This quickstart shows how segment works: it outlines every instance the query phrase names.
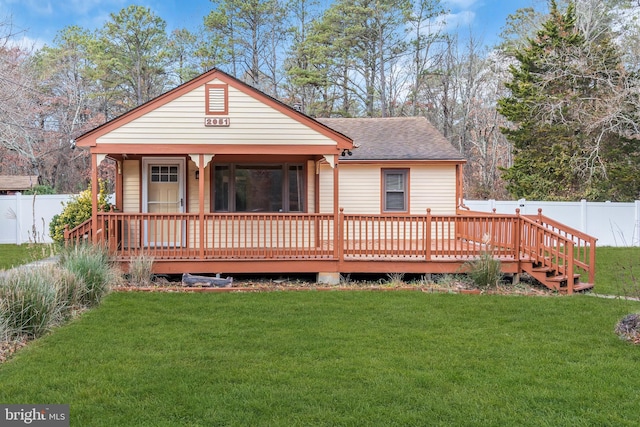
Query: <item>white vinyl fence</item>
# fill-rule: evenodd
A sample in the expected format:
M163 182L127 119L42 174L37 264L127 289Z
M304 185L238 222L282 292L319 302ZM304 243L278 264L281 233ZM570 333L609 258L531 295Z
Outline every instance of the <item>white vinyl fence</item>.
M490 212L495 208L496 213L515 213L516 209L520 209L520 213L526 215L533 215L538 213L538 209L542 209L542 214L559 222L597 238L597 246L640 246L640 201L627 203L611 202L588 202L584 200L579 202L553 202L531 201L522 199L517 201L473 200L465 200L464 204L473 211Z
M49 235L49 225L53 216L62 212L63 204L71 199L72 195L17 195L0 195L0 244L19 244L32 242L45 243L51 243L52 241Z
M596 202L552 202L530 201L522 199L517 201L473 200L465 200L465 205L475 211L504 213L513 214L518 208L522 214L530 215L537 214L539 207L544 215L597 238L597 246L640 246L640 201L628 203ZM49 225L53 216L62 212L63 204L71 199L73 195L18 195L0 196L0 244L19 244L31 242L51 242L49 235Z

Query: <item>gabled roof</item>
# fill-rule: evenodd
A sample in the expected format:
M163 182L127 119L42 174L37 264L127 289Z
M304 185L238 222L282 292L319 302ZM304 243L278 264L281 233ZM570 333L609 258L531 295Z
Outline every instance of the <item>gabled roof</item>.
M33 186L38 184L38 176L22 176L4 175L0 175L0 190L5 191L17 191L31 189Z
M464 158L425 117L399 117L397 118L321 118L317 120L352 139L356 148L352 152L352 156L343 156L340 161L361 160L413 160L448 161L465 162Z
M213 69L193 79L122 115L107 122L75 139L78 146L95 146L97 139L122 126L200 87L213 80L218 80L271 107L283 114L335 141L339 149L352 148L352 142L348 137L334 130L306 115L251 86L217 69Z

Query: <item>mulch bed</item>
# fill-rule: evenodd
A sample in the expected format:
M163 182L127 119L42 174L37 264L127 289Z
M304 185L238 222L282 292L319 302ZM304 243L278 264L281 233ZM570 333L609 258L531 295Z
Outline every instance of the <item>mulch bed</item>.
M554 294L552 290L542 287L533 286L523 283L516 285L506 285L484 290L479 289L463 282L453 282L446 285L417 283L408 283L400 282L392 283L377 281L349 281L335 285L324 285L297 279L282 279L274 280L264 279L234 280L232 286L185 286L181 281L171 281L160 278L153 283L142 285L126 285L113 288L117 292L180 292L205 293L252 292L297 291L351 291L355 290L368 291L418 291L428 293L492 294L544 296Z
M0 341L0 364L6 361L10 358L20 349L24 347L28 344L29 340L25 337L17 340L7 341Z

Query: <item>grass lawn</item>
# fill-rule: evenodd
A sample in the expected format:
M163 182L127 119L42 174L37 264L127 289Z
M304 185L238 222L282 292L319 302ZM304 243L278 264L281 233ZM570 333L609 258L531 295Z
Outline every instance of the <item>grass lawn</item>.
M51 254L49 245L41 244L25 244L21 245L9 244L0 244L0 270L7 269L33 261L47 257Z
M602 294L624 295L640 297L640 248L636 247L598 247L596 251L596 265L595 292Z
M640 310L640 303L583 296L561 297L533 297L433 294L407 291L391 292L325 292L311 291L233 294L121 293L110 295L100 307L22 350L14 359L0 366L0 403L70 403L72 426L234 426L386 425L542 426L640 425L640 408L636 399L640 392L640 349L619 340L611 330L624 314Z

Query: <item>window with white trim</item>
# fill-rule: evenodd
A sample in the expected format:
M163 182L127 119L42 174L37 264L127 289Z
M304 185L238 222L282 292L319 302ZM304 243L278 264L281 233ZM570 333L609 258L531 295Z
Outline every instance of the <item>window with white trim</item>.
M383 177L383 212L408 212L408 169L383 169L382 173Z

